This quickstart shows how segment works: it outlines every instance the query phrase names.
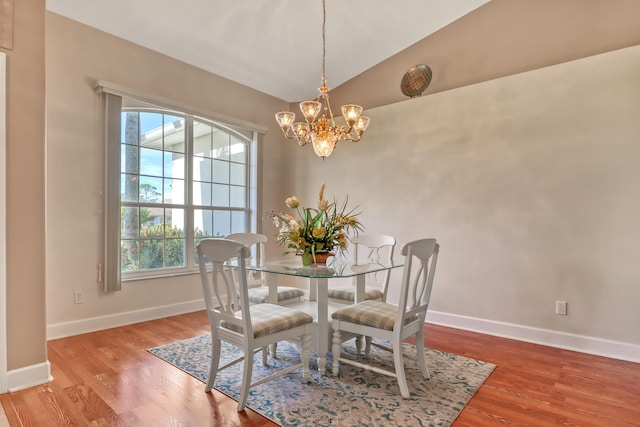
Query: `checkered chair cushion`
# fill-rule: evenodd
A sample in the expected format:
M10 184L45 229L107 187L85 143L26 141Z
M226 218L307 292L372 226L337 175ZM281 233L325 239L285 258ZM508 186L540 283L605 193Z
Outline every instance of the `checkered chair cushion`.
M355 290L352 285L351 287L337 288L332 288L328 290L328 297L333 299L337 299L352 302L352 304L355 300ZM365 288L365 293L364 300L381 300L384 296L383 292L378 289L372 288Z
M333 313L331 318L339 320L386 330L393 331L394 325L397 317L398 307L394 305L378 301L363 301L363 302L345 307ZM405 319L405 325L414 319Z
M253 326L254 338L277 333L278 332L313 322L313 317L303 312L278 305L266 304L258 304L250 306L251 321ZM243 333L243 329L241 325L233 324L226 322L221 322L221 326L239 333ZM242 313L237 313L240 317Z
M292 287L286 287L279 286L277 289L278 302L289 300L289 299L300 298L304 296L304 292L300 289ZM269 288L265 286L264 287L252 288L248 290L249 294L249 301L254 304L266 303L268 300Z

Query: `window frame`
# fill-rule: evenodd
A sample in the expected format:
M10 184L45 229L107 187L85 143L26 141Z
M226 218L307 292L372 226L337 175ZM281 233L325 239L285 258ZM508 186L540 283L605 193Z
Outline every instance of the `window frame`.
M196 238L194 228L194 212L198 209L207 209L217 211L243 212L245 216L244 231L256 230L255 202L257 198L257 192L255 172L257 132L252 130L236 126L237 130L232 126L213 118L161 106L122 106L121 113L130 112L162 114L184 118L185 138L184 204L164 203L152 204L159 208L168 209L173 208L184 209L184 238L185 242L184 265L177 267L167 267L130 271L120 270L122 282L197 273L198 269L195 251ZM196 122L200 122L218 130L228 133L230 138L235 138L243 143L245 148L244 162L245 172L244 208L216 205L194 205L193 185L194 179L193 173L194 149L194 126ZM140 201L134 202L124 201L120 198L121 207L146 207L149 203ZM122 245L122 230L120 230L119 247ZM123 100L132 101L135 105L135 100L123 97ZM242 133L251 133L252 139ZM162 147L162 153L171 152ZM142 175L138 170L138 176ZM120 181L122 186L122 177Z

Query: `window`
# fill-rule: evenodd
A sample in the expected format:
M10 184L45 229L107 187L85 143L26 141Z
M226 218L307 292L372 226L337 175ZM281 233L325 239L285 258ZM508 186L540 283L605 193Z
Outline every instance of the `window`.
M251 230L250 220L249 150L251 141L240 133L219 123L190 115L167 110L122 108L121 116L120 173L120 270L123 277L154 276L192 270L196 267L195 245L204 237L223 237L231 233Z

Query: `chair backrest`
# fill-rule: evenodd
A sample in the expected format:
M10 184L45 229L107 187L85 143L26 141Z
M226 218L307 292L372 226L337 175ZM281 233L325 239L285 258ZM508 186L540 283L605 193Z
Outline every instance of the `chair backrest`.
M225 239L236 241L243 244L249 248L252 253L253 262L252 263L258 266L263 266L264 262L265 245L268 240L268 236L258 233L232 233L226 236ZM265 286L263 274L260 272L249 271L246 276L248 285L250 287Z
M235 241L226 239L208 238L200 241L197 246L198 259L201 278L206 307L211 325L212 331L217 330L222 322L229 326L235 325L237 329L244 331L247 337L253 337L251 325L245 263L250 254L249 248L243 244ZM238 287L236 283L234 270L238 270ZM232 268L224 264L230 262L237 266ZM240 310L242 315L237 315Z
M393 258L396 240L393 236L382 234L367 233L359 235L351 239L353 246L353 262L357 264L370 263L381 263L385 264L391 262ZM382 291L384 295L383 300L386 301L387 291L389 283L391 271L387 269L383 272L377 272L366 275L366 286L373 286Z
M405 244L402 248L401 253L405 257L403 275L398 306L402 315L397 317L395 328L399 328L416 320L420 326L424 323L431 293L439 249L439 245L436 239L430 238L413 241Z

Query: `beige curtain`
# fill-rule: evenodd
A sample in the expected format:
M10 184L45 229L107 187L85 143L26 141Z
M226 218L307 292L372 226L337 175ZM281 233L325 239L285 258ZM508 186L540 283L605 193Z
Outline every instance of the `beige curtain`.
M110 93L102 92L105 129L105 173L104 196L104 243L103 247L104 253L104 260L101 277L103 286L105 292L121 291L120 250L120 221L121 217L120 210L120 169L121 119L122 97Z

